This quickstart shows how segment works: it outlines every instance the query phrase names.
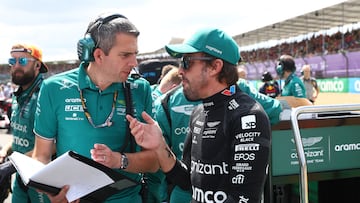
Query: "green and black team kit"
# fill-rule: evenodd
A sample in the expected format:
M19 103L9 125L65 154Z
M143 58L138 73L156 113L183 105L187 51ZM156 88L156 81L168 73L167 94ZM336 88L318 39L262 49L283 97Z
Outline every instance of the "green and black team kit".
M244 201L249 203L260 202L267 171L270 151L271 135L270 123L266 114L261 105L240 90L237 85L233 85L228 88L208 98L202 100L200 104L196 106L190 118L189 133L184 142L182 162L178 161L172 170L165 174L168 179L183 189L192 191L192 202L242 202Z
M182 86L165 94L155 101L155 106L156 110L155 117L163 131L163 133L168 143L179 160L182 158L185 137L190 132L189 119L193 109L202 102L193 102L186 100L186 99L183 93ZM279 122L279 116L282 110L279 101L259 93L255 88L248 84L247 80L240 79L237 84L241 91L247 94L261 104L268 116L272 124ZM182 190L179 186L175 186L170 197L170 203L176 203L189 202L191 199L191 191Z
M43 75L39 74L31 86L25 90L20 87L14 94L12 98L12 104L11 125L13 140L11 149L24 154L34 149L35 137L33 132L36 103L38 96L40 87L43 81ZM43 193L37 192L35 189L24 186L21 179L17 173L14 183L13 187L12 202L20 202L45 203L50 202L46 195Z
M91 158L90 151L96 142L107 145L111 150L121 152L127 152L140 151L140 147L133 143L129 143L128 134L128 125L125 117L126 113L126 106L125 88L124 83L114 83L104 90L100 90L91 80L87 74L83 62L80 67L51 77L45 80L40 91L34 129L35 133L46 139L56 140L56 145L57 155L59 156L69 150L73 150L82 155ZM141 112L146 111L149 115L153 115L153 105L150 86L147 80L141 78L137 79L129 78L131 97L133 116L142 121ZM105 202L141 202L141 197L139 193L142 185L138 185L124 190L108 198ZM141 174L135 173L131 173L118 169L113 169L135 180L140 182ZM88 115L84 114L85 108Z

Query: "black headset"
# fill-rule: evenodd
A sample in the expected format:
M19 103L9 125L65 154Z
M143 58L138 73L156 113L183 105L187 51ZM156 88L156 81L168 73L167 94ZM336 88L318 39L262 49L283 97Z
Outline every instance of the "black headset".
M126 17L120 14L110 14L103 16L101 16L97 19L95 21L91 26L90 24L85 34L84 38L80 39L77 44L77 51L79 60L87 63L95 60L93 56L93 53L95 49L96 49L98 45L96 41L91 37L91 34L94 29L100 29L102 25L107 23L117 18L122 18L127 19Z

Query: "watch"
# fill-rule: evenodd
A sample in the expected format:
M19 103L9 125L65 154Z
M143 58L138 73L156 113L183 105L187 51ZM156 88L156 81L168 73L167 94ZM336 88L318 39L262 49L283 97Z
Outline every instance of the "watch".
M121 164L120 169L126 169L128 166L128 159L126 155L127 154L121 153Z

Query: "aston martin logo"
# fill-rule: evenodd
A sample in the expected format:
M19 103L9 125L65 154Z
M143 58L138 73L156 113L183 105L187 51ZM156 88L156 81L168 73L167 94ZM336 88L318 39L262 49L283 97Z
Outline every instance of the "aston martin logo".
M186 115L191 115L192 111L193 110L195 106L192 104L187 104L189 105L184 105L171 107L171 111L172 109L173 111L178 113L182 113Z
M320 142L323 138L324 137L312 137L308 138L302 138L302 142L304 147L309 147L315 145L315 144ZM295 143L294 139L291 139L292 142Z
M75 83L72 82L68 80L64 79L62 82L62 87L61 85L60 90L66 89L70 89L71 87L75 86Z
M216 121L212 122L209 122L208 121L207 126L211 128L215 127L220 124L220 121Z

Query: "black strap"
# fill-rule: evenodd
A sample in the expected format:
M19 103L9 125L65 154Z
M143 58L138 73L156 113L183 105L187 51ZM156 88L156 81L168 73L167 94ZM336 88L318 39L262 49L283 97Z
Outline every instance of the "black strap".
M126 113L127 114L133 116L134 114L132 106L132 99L130 83L126 81L123 84L125 92ZM134 138L131 134L129 126L129 121L127 121L126 135L125 142L120 150L120 152L124 152L128 144L129 142L130 144L130 146L131 152L135 152L135 142ZM142 202L145 203L147 202L148 191L147 178L144 173L141 173L141 179L140 181L141 185L141 189L140 194L142 198Z
M132 101L130 84L127 80L126 82L123 82L124 91L125 95L126 110L126 114L133 116L134 114L132 105ZM131 134L129 126L129 121L127 121L127 125L126 132L125 141L123 145L120 150L120 152L124 152L124 151L130 142L131 152L135 152L135 141L132 135Z
M168 104L169 100L171 96L172 95L173 95L176 90L177 92L177 88L178 89L183 85L178 85L178 86L167 92L165 96L161 99L161 104L164 110L165 114L167 118L170 129L172 129L172 124L171 119L170 112ZM172 145L171 139L169 137L168 141L169 139L169 147L173 146Z

